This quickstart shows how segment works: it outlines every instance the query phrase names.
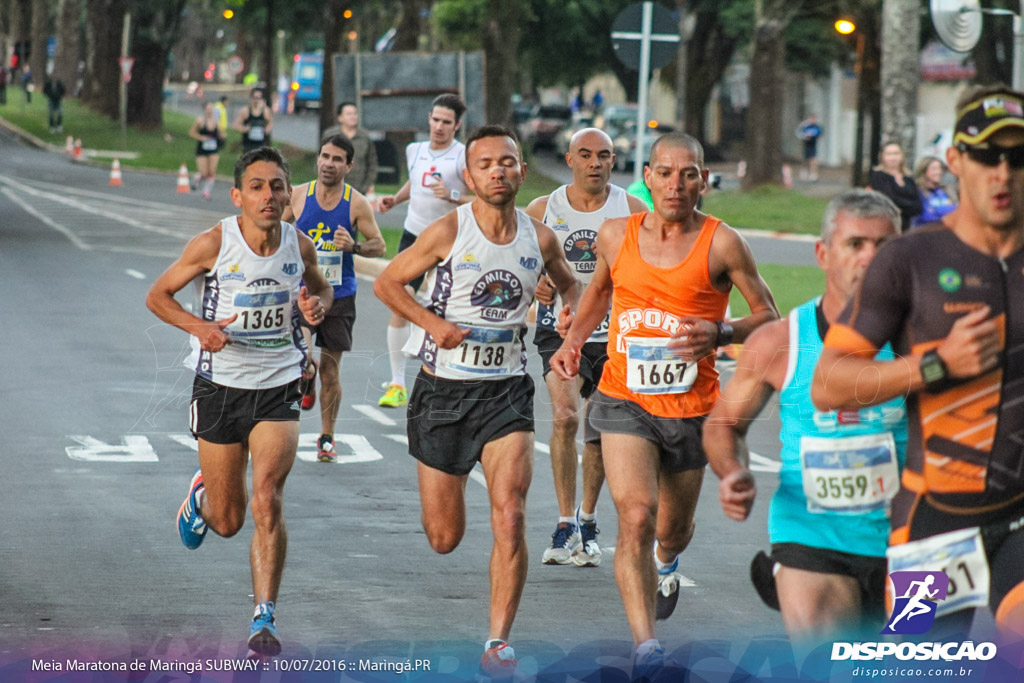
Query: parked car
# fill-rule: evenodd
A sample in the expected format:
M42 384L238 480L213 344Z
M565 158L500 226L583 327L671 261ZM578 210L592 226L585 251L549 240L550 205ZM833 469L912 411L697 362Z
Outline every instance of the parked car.
M564 105L537 105L531 113L531 117L523 123L519 132L520 140L525 144L529 144L535 149L543 147L553 148L558 134L568 125L572 117L571 109Z
M633 170L637 143L636 124L636 119L623 121L617 126L606 127L606 131L612 137L615 156L615 170L622 172L627 172ZM646 128L641 156L642 163L650 158L650 151L655 140L663 134L674 130L673 126L663 125Z
M593 115L587 112L574 112L572 116L570 123L557 135L554 147L556 155L562 156L568 152L571 139L576 132L594 125L594 119Z

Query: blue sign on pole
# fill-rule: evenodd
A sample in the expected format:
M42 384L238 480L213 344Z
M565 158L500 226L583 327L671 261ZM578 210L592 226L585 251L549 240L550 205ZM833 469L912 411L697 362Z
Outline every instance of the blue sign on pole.
M57 46L57 39L53 36L47 37L46 45L47 57L51 59L55 57Z

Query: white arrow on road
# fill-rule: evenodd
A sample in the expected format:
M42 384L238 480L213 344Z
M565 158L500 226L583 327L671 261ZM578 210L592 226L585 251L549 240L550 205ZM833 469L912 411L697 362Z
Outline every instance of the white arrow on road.
M141 435L124 435L121 445L106 443L90 436L80 435L70 435L66 437L79 443L79 446L66 446L67 455L71 460L102 462L157 462L158 458L146 437Z

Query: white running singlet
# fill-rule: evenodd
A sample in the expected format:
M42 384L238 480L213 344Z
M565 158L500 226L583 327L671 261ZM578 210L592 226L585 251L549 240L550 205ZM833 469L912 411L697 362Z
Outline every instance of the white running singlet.
M629 217L630 213L627 192L616 185L609 185L609 194L604 206L592 212L583 212L572 209L566 193L567 185L562 185L549 195L543 222L554 230L569 262L581 283L585 288L593 278L596 262L596 239L599 226L608 219ZM563 306L560 296L556 292L554 304L550 306L538 305L537 327L554 331L558 315ZM586 342L606 342L608 338L608 316L592 334Z
M458 190L463 196L469 193L463 177L465 166L465 145L454 139L452 143L446 150L436 151L431 149L429 141L410 143L406 149L406 163L409 176L410 194L408 211L404 226L405 230L417 236L430 224L456 208L456 204L434 196L432 187L440 178L450 190Z
M192 353L184 363L202 377L220 385L242 389L266 389L285 385L301 376L301 364L305 357L305 343L301 334L297 301L304 268L296 231L291 224L282 222L280 246L274 254L264 257L255 254L244 240L235 215L221 220L221 248L216 262L209 273L199 275L193 281L201 309L200 317L207 321L220 321L238 313L238 318L224 329L232 341L217 353L202 351L197 337L191 336Z
M471 333L459 347L450 350L440 349L430 335L416 325L412 325L412 335L402 351L419 357L427 368L440 378L495 380L525 374L527 358L523 340L526 330L526 319L544 264L536 232L529 216L517 209L517 233L511 244L498 245L486 238L476 222L471 203L458 207L458 233L449 255L427 274L428 309L446 320L471 329Z

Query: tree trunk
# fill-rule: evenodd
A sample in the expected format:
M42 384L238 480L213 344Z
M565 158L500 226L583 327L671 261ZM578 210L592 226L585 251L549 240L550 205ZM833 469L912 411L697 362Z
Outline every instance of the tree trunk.
M266 0L266 20L264 25L262 50L264 54L264 62L261 66L262 80L266 89L267 103L269 107L273 101L274 94L277 90L276 75L275 38L276 34L275 17L275 0Z
M193 4L187 15L182 18L181 39L175 49L176 59L175 72L170 74L171 80L201 80L208 63L207 58L207 51L214 38L214 22L210 19L215 15L210 8L210 0L203 0L198 4Z
M326 129L337 124L336 105L337 95L334 91L334 84L336 80L334 72L334 56L342 51L342 36L348 22L343 17L343 12L348 0L331 0L327 5L324 21L324 61L322 73L321 98L318 140ZM340 95L346 100L358 101L358 93L344 93Z
M403 10L397 29L393 51L418 51L420 47L420 36L424 33L425 25L423 14L429 11L432 4L432 0L406 0L402 4Z
M687 130L688 116L688 67L689 55L688 44L690 36L687 35L687 25L690 20L688 13L688 0L676 0L676 7L678 14L678 29L681 40L680 49L676 52L675 67L675 89L676 93L675 119L683 130Z
M62 0L58 9L57 22L57 50L55 58L54 71L55 78L61 80L65 85L66 90L69 95L75 92L78 79L78 65L81 58L81 0Z
M31 57L29 61L32 69L33 78L37 92L41 92L45 80L47 61L47 39L50 33L49 29L50 25L49 4L46 0L32 0L31 7L31 36L32 46Z
M920 80L919 37L920 12L917 0L884 0L882 16L881 107L881 132L884 139L898 141L903 149L908 167L913 168L916 147L916 116L918 100L918 85Z
M137 34L131 44L131 55L135 60L132 72L132 78L127 89L127 124L144 129L152 129L162 125L163 86L167 59L167 49L157 42L142 38Z
M516 80L517 54L520 30L521 2L517 0L487 0L487 17L482 28L482 34L485 57L485 92L486 122L513 126L511 97Z
M749 82L750 96L746 120L747 173L743 181L743 188L748 189L764 184L780 184L782 155L781 150L781 115L783 100L783 76L785 49L783 33L784 25L779 20L767 19L758 22L754 34Z
M11 47L13 51L17 43L27 41L29 37L30 7L27 0L7 0L9 12L8 28L11 41ZM23 70L24 64L20 63L16 67ZM6 58L6 52L3 57Z
M121 35L125 10L125 0L87 0L86 49L86 69L84 79L83 101L96 112L116 120L119 116L119 95L120 69L118 61L122 37Z

